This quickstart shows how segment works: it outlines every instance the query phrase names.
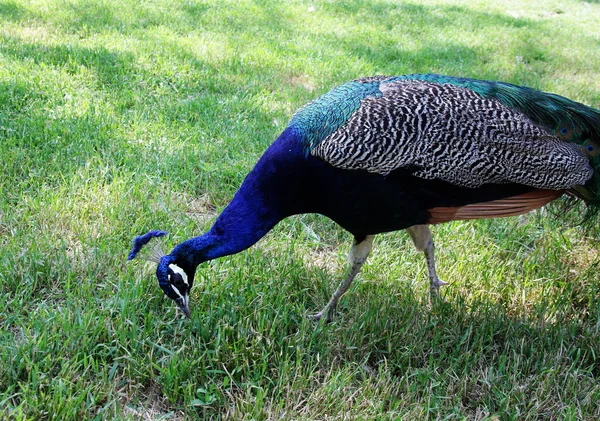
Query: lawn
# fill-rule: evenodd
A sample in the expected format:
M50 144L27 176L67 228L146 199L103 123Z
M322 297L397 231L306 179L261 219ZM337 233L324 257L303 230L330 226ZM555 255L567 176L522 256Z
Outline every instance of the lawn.
M429 305L426 264L404 231L377 236L372 254L352 288L340 303L337 319L329 325L312 323L307 316L321 309L345 272L351 236L323 216L303 215L286 219L250 250L201 265L191 299L192 319L186 320L155 283L155 264L143 260L125 261L134 236L156 228L170 232L162 242L166 249L208 230L266 147L279 135L297 108L344 81L375 74L436 73L505 81L551 91L600 109L600 4L593 0L479 1L459 0L264 1L0 0L0 325L0 418L25 420L136 419L144 420L223 419L291 420L358 419L536 419L600 419L600 291L598 230L582 230L578 212L537 211L521 217L433 226L440 278L450 282L440 299Z

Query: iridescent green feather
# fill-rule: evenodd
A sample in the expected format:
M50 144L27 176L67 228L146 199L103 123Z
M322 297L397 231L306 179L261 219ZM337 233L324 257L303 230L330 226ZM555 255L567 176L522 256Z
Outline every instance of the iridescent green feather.
M383 93L379 92L379 83L375 82L363 83L355 81L346 83L337 87L301 108L293 116L288 126L297 131L305 145L307 153L315 147L328 136L344 125L355 111L359 108L362 100L368 97L381 97Z

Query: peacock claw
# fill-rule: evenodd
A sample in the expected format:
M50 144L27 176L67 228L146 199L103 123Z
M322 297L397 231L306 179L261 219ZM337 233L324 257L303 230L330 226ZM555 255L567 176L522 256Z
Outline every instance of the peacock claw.
M449 284L441 280L436 277L435 280L432 280L430 286L430 291L427 301L429 309L433 308L434 302L444 301L444 300L440 293L440 287L447 285Z
M437 279L436 281L432 281L430 284L430 293L429 295L431 300L431 296L436 298L440 296L440 287L448 285L448 283Z
M432 280L431 281L430 283L431 291L436 293L440 291L439 290L440 287L448 285L448 283L437 278L436 278Z
M309 316L309 320L310 319L318 323L322 320L325 315L325 323L328 324L332 322L333 320L333 315L327 308L315 314Z

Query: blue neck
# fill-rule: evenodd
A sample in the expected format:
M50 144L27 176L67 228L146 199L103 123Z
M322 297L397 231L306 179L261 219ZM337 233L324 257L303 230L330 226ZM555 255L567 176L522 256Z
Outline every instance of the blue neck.
M291 187L285 184L290 167L299 157L304 158L303 146L296 139L295 131L287 130L269 148L246 178L230 204L226 207L210 230L201 236L190 239L176 246L170 254L175 259L186 263L194 270L200 263L220 257L237 253L253 245L272 229L278 222L290 214L285 208L285 198Z
M237 253L253 245L265 235L282 219L276 212L272 212L263 206L258 194L246 197L245 191L240 190L229 205L223 211L211 229L203 235L187 240L176 247L171 254L186 258L191 265L195 267L200 263L220 257Z

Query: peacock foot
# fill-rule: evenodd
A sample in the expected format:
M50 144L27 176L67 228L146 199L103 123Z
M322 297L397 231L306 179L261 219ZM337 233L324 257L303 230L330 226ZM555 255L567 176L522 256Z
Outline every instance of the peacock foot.
M440 294L440 287L443 286L448 285L448 283L443 281L436 277L431 280L430 287L430 292L428 295L428 307L431 309L433 306L433 302L437 302L439 300L443 300Z
M310 316L308 317L312 320L318 323L319 322L324 318L326 324L330 324L333 320L333 316L334 310L327 306L321 311L317 313Z
M430 283L430 287L431 293L435 294L439 293L439 288L442 286L448 285L448 283L439 279L440 278L435 277L434 279L431 279Z

